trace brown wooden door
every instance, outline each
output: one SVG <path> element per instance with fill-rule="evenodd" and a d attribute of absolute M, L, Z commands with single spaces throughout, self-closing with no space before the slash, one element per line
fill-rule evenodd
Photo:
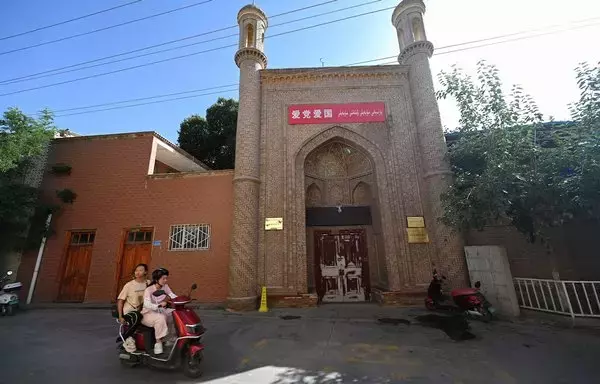
<path fill-rule="evenodd" d="M 68 238 L 68 244 L 66 248 L 66 255 L 63 274 L 61 279 L 59 293 L 57 301 L 62 302 L 84 302 L 91 261 L 93 244 L 95 239 L 95 231 L 82 231 L 80 232 L 71 232 Z"/>
<path fill-rule="evenodd" d="M 348 302 L 369 300 L 370 288 L 369 272 L 367 259 L 365 230 L 361 229 L 350 229 L 335 231 L 315 231 L 315 277 L 319 299 L 324 302 Z"/>
<path fill-rule="evenodd" d="M 117 287 L 117 294 L 121 291 L 122 287 L 129 281 L 133 279 L 133 274 L 135 266 L 141 263 L 150 264 L 151 257 L 153 229 L 149 228 L 144 229 L 137 229 L 127 231 L 124 239 L 123 250 L 120 263 L 120 269 Z"/>

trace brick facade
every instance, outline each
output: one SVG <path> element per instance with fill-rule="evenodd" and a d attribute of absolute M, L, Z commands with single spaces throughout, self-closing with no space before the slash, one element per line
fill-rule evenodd
<path fill-rule="evenodd" d="M 400 49 L 399 66 L 342 68 L 262 69 L 266 64 L 262 43 L 258 46 L 248 46 L 246 23 L 249 19 L 266 29 L 266 15 L 254 6 L 244 7 L 238 17 L 240 28 L 240 48 L 235 58 L 240 70 L 240 114 L 238 120 L 236 179 L 234 217 L 244 218 L 243 224 L 234 223 L 230 272 L 230 306 L 237 306 L 240 299 L 252 306 L 263 285 L 272 296 L 299 297 L 310 292 L 313 250 L 305 220 L 307 183 L 304 164 L 309 155 L 332 142 L 339 142 L 365 153 L 373 167 L 373 174 L 365 183 L 373 194 L 371 205 L 373 223 L 367 230 L 372 285 L 393 302 L 412 301 L 398 297 L 413 297 L 415 292 L 424 292 L 435 266 L 444 271 L 454 285 L 464 285 L 467 276 L 461 239 L 439 223 L 440 207 L 439 196 L 447 186 L 451 175 L 445 158 L 446 148 L 429 63 L 433 48 L 425 39 L 422 20 L 424 6 L 421 0 L 405 0 L 394 10 L 392 21 L 398 32 Z M 385 102 L 386 122 L 372 123 L 289 125 L 287 111 L 289 105 Z M 423 216 L 431 242 L 424 244 L 409 244 L 405 230 L 407 216 Z M 283 217 L 283 231 L 264 231 L 264 219 L 271 217 Z M 259 208 L 257 215 L 247 207 L 258 200 Z M 250 248 L 250 242 L 257 238 L 258 249 Z"/>
<path fill-rule="evenodd" d="M 227 283 L 232 212 L 232 171 L 217 171 L 148 175 L 153 143 L 157 138 L 153 133 L 68 138 L 53 141 L 47 165 L 62 163 L 72 165 L 71 175 L 56 176 L 47 172 L 43 176 L 42 190 L 47 199 L 55 199 L 55 191 L 68 188 L 78 194 L 74 204 L 63 204 L 60 212 L 53 219 L 54 234 L 47 241 L 33 302 L 50 302 L 56 300 L 65 262 L 65 246 L 67 231 L 92 229 L 96 231 L 96 238 L 93 245 L 91 265 L 84 302 L 111 302 L 116 296 L 116 269 L 121 257 L 119 253 L 123 231 L 134 227 L 152 227 L 154 231 L 153 240 L 161 240 L 161 245 L 151 247 L 151 269 L 161 266 L 171 270 L 170 286 L 177 292 L 181 292 L 195 282 L 200 286 L 194 296 L 203 302 L 224 302 L 228 293 Z M 169 227 L 177 224 L 209 224 L 211 228 L 210 248 L 205 251 L 168 251 Z M 24 254 L 18 277 L 25 285 L 29 284 L 38 251 Z"/>

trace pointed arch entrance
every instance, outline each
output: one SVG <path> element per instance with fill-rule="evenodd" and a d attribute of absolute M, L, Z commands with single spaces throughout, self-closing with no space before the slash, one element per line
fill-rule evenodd
<path fill-rule="evenodd" d="M 307 272 L 309 291 L 316 292 L 321 302 L 353 302 L 370 300 L 371 281 L 370 256 L 376 255 L 372 208 L 377 205 L 373 191 L 376 185 L 373 161 L 365 151 L 353 143 L 340 138 L 333 138 L 314 149 L 307 155 L 304 162 L 307 250 Z"/>

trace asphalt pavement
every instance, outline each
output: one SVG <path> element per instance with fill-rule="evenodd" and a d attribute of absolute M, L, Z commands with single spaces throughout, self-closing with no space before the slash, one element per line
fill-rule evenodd
<path fill-rule="evenodd" d="M 266 315 L 252 314 L 232 314 L 216 311 L 199 311 L 208 331 L 205 338 L 205 375 L 198 380 L 188 380 L 182 373 L 149 369 L 145 367 L 128 368 L 120 366 L 115 343 L 117 328 L 108 310 L 48 309 L 29 310 L 12 317 L 0 318 L 0 383 L 43 383 L 47 384 L 90 383 L 195 383 L 204 382 L 213 384 L 236 383 L 284 384 L 289 383 L 577 383 L 598 383 L 598 357 L 600 353 L 600 334 L 592 330 L 556 328 L 537 324 L 512 323 L 501 321 L 489 324 L 472 322 L 470 331 L 474 338 L 453 338 L 437 321 L 423 321 L 418 310 L 397 310 L 388 313 L 374 305 L 357 306 L 326 306 L 311 310 L 274 311 Z"/>

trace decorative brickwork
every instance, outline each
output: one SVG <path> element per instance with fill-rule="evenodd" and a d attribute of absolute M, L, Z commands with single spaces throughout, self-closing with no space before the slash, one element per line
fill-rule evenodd
<path fill-rule="evenodd" d="M 258 294 L 258 287 L 266 286 L 271 297 L 299 297 L 308 293 L 315 283 L 309 268 L 314 268 L 312 244 L 305 218 L 306 206 L 353 205 L 357 201 L 371 206 L 373 224 L 367 227 L 369 260 L 373 285 L 379 287 L 384 302 L 413 303 L 413 296 L 424 294 L 434 266 L 442 270 L 455 283 L 463 284 L 466 276 L 462 242 L 438 222 L 441 207 L 439 196 L 449 183 L 450 172 L 445 158 L 446 148 L 428 60 L 433 50 L 432 44 L 426 40 L 422 17 L 425 7 L 421 0 L 404 0 L 393 13 L 393 21 L 398 31 L 401 65 L 345 68 L 263 69 L 266 64 L 261 46 L 248 49 L 245 43 L 253 41 L 243 15 L 251 15 L 258 28 L 267 24 L 263 13 L 247 7 L 240 18 L 240 50 L 235 58 L 240 68 L 240 110 L 237 135 L 234 219 L 230 273 L 230 297 L 249 300 Z M 290 105 L 346 104 L 380 102 L 385 104 L 386 122 L 351 123 L 343 125 L 313 124 L 289 125 L 287 112 Z M 321 167 L 328 166 L 307 158 L 311 153 L 328 150 L 332 145 L 345 145 L 364 153 L 370 164 L 368 173 L 350 182 L 323 175 Z M 408 244 L 406 229 L 406 216 L 424 216 L 431 243 Z M 263 229 L 264 219 L 270 217 L 283 217 L 283 231 L 267 231 Z"/>
<path fill-rule="evenodd" d="M 257 272 L 259 217 L 259 201 L 260 165 L 259 161 L 260 145 L 260 110 L 261 106 L 260 87 L 260 71 L 266 67 L 266 57 L 261 50 L 263 38 L 261 34 L 265 31 L 267 22 L 263 12 L 255 6 L 246 6 L 238 13 L 238 23 L 240 27 L 240 48 L 236 54 L 235 61 L 240 69 L 240 90 L 236 140 L 236 154 L 234 184 L 234 198 L 230 264 L 229 269 L 229 293 L 228 306 L 233 309 L 241 310 L 252 309 L 258 293 Z"/>

